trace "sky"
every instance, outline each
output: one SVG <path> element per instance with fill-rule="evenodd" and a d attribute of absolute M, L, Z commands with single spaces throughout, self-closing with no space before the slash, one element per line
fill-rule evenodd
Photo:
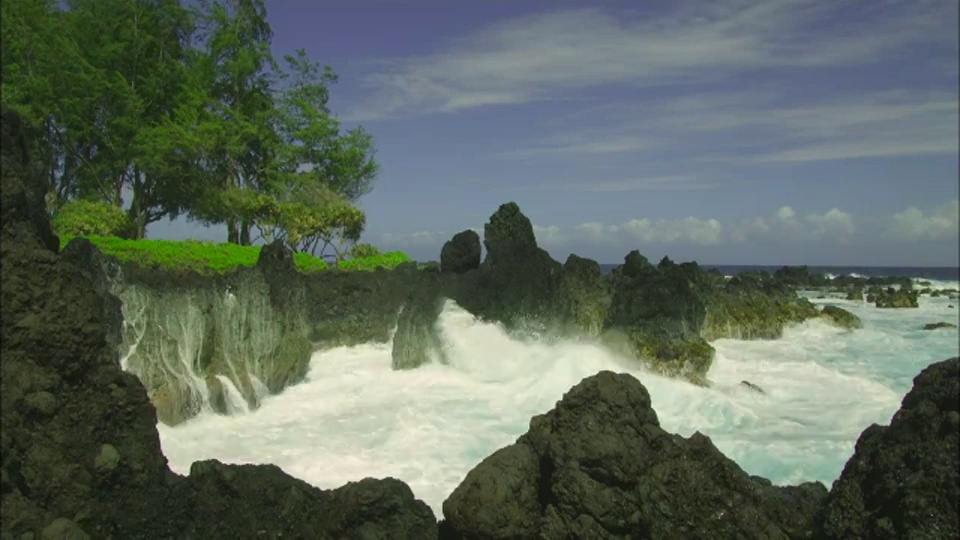
<path fill-rule="evenodd" d="M 633 248 L 655 261 L 663 256 L 708 264 L 957 266 L 960 253 L 958 142 L 958 2 L 952 0 L 589 1 L 307 0 L 266 1 L 274 52 L 279 57 L 300 48 L 338 74 L 329 105 L 346 130 L 360 125 L 373 136 L 381 169 L 373 191 L 359 201 L 368 218 L 364 240 L 386 250 L 401 249 L 420 261 L 438 259 L 442 243 L 463 229 L 481 229 L 500 204 L 514 200 L 533 223 L 538 243 L 561 262 L 572 252 L 605 263 L 619 262 Z M 178 220 L 150 225 L 149 237 L 226 240 L 226 230 Z"/>

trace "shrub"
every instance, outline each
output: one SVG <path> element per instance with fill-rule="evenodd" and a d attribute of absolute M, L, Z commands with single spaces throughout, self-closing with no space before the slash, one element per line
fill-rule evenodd
<path fill-rule="evenodd" d="M 51 223 L 56 235 L 69 237 L 78 236 L 128 236 L 132 229 L 132 224 L 126 213 L 118 207 L 110 204 L 87 200 L 75 200 L 67 203 L 53 215 Z"/>
<path fill-rule="evenodd" d="M 381 252 L 377 247 L 368 243 L 359 243 L 351 251 L 351 257 L 358 259 L 380 256 Z"/>

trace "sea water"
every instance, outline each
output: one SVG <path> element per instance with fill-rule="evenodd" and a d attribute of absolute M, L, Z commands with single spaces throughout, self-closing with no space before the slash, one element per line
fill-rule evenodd
<path fill-rule="evenodd" d="M 830 487 L 851 455 L 858 435 L 872 423 L 887 424 L 921 368 L 959 353 L 957 328 L 922 331 L 923 324 L 944 321 L 958 324 L 957 303 L 946 298 L 920 298 L 920 309 L 879 309 L 864 303 L 833 298 L 813 299 L 816 304 L 836 304 L 860 316 L 865 326 L 851 333 L 814 320 L 788 329 L 782 339 L 770 341 L 718 340 L 709 389 L 654 375 L 594 344 L 574 341 L 544 342 L 511 338 L 497 325 L 480 322 L 449 301 L 438 322 L 451 365 L 430 364 L 411 371 L 392 371 L 390 344 L 369 344 L 314 353 L 306 381 L 265 399 L 257 411 L 229 416 L 204 414 L 176 427 L 158 425 L 163 450 L 173 470 L 186 475 L 193 461 L 215 458 L 228 463 L 273 463 L 292 475 L 326 490 L 367 477 L 393 477 L 401 479 L 440 516 L 442 503 L 472 468 L 498 448 L 510 444 L 528 429 L 530 417 L 550 410 L 567 390 L 584 378 L 603 370 L 631 373 L 647 387 L 663 429 L 686 436 L 698 431 L 711 437 L 717 447 L 749 473 L 767 477 L 778 485 L 818 480 Z M 762 388 L 762 394 L 740 384 L 744 379 Z M 937 283 L 941 287 L 957 287 L 956 283 Z"/>

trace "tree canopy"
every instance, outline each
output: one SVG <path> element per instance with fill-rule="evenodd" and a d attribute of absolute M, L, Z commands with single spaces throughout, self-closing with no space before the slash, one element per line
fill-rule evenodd
<path fill-rule="evenodd" d="M 1 99 L 38 129 L 33 154 L 53 187 L 46 200 L 52 217 L 76 199 L 123 208 L 129 219 L 128 236 L 143 238 L 149 223 L 182 215 L 205 224 L 226 224 L 229 242 L 248 245 L 254 240 L 284 239 L 293 249 L 326 252 L 340 259 L 361 237 L 366 219 L 355 203 L 371 189 L 378 173 L 372 137 L 360 127 L 345 132 L 328 107 L 329 87 L 338 80 L 331 68 L 312 60 L 302 48 L 278 61 L 271 52 L 272 33 L 263 0 L 202 0 L 188 4 L 173 0 L 3 0 L 0 16 L 2 31 Z M 71 212 L 94 206 L 72 206 Z"/>

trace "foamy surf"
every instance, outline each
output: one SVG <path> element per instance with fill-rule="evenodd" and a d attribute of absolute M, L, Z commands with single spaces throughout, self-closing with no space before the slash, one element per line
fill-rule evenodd
<path fill-rule="evenodd" d="M 497 325 L 480 322 L 450 302 L 438 321 L 449 365 L 432 364 L 410 371 L 392 371 L 389 344 L 334 349 L 314 354 L 306 381 L 265 399 L 261 408 L 249 414 L 224 417 L 207 412 L 175 428 L 158 425 L 164 452 L 175 472 L 186 473 L 193 461 L 214 458 L 230 463 L 274 463 L 291 474 L 321 488 L 332 488 L 366 477 L 395 477 L 404 481 L 440 515 L 442 502 L 478 462 L 526 431 L 531 417 L 549 410 L 572 385 L 601 370 L 629 372 L 645 383 L 664 429 L 687 436 L 697 430 L 711 437 L 719 448 L 748 472 L 782 484 L 818 479 L 829 485 L 839 474 L 862 430 L 873 422 L 887 423 L 917 372 L 927 364 L 957 354 L 955 328 L 937 333 L 914 330 L 921 321 L 928 322 L 952 311 L 939 299 L 925 299 L 918 310 L 881 310 L 861 304 L 831 299 L 818 302 L 840 304 L 864 318 L 865 329 L 847 333 L 815 320 L 788 330 L 782 340 L 747 342 L 726 339 L 716 342 L 717 359 L 709 374 L 713 387 L 704 388 L 647 373 L 597 345 L 579 342 L 539 342 L 511 337 Z M 761 394 L 741 384 L 744 379 L 763 389 Z"/>

